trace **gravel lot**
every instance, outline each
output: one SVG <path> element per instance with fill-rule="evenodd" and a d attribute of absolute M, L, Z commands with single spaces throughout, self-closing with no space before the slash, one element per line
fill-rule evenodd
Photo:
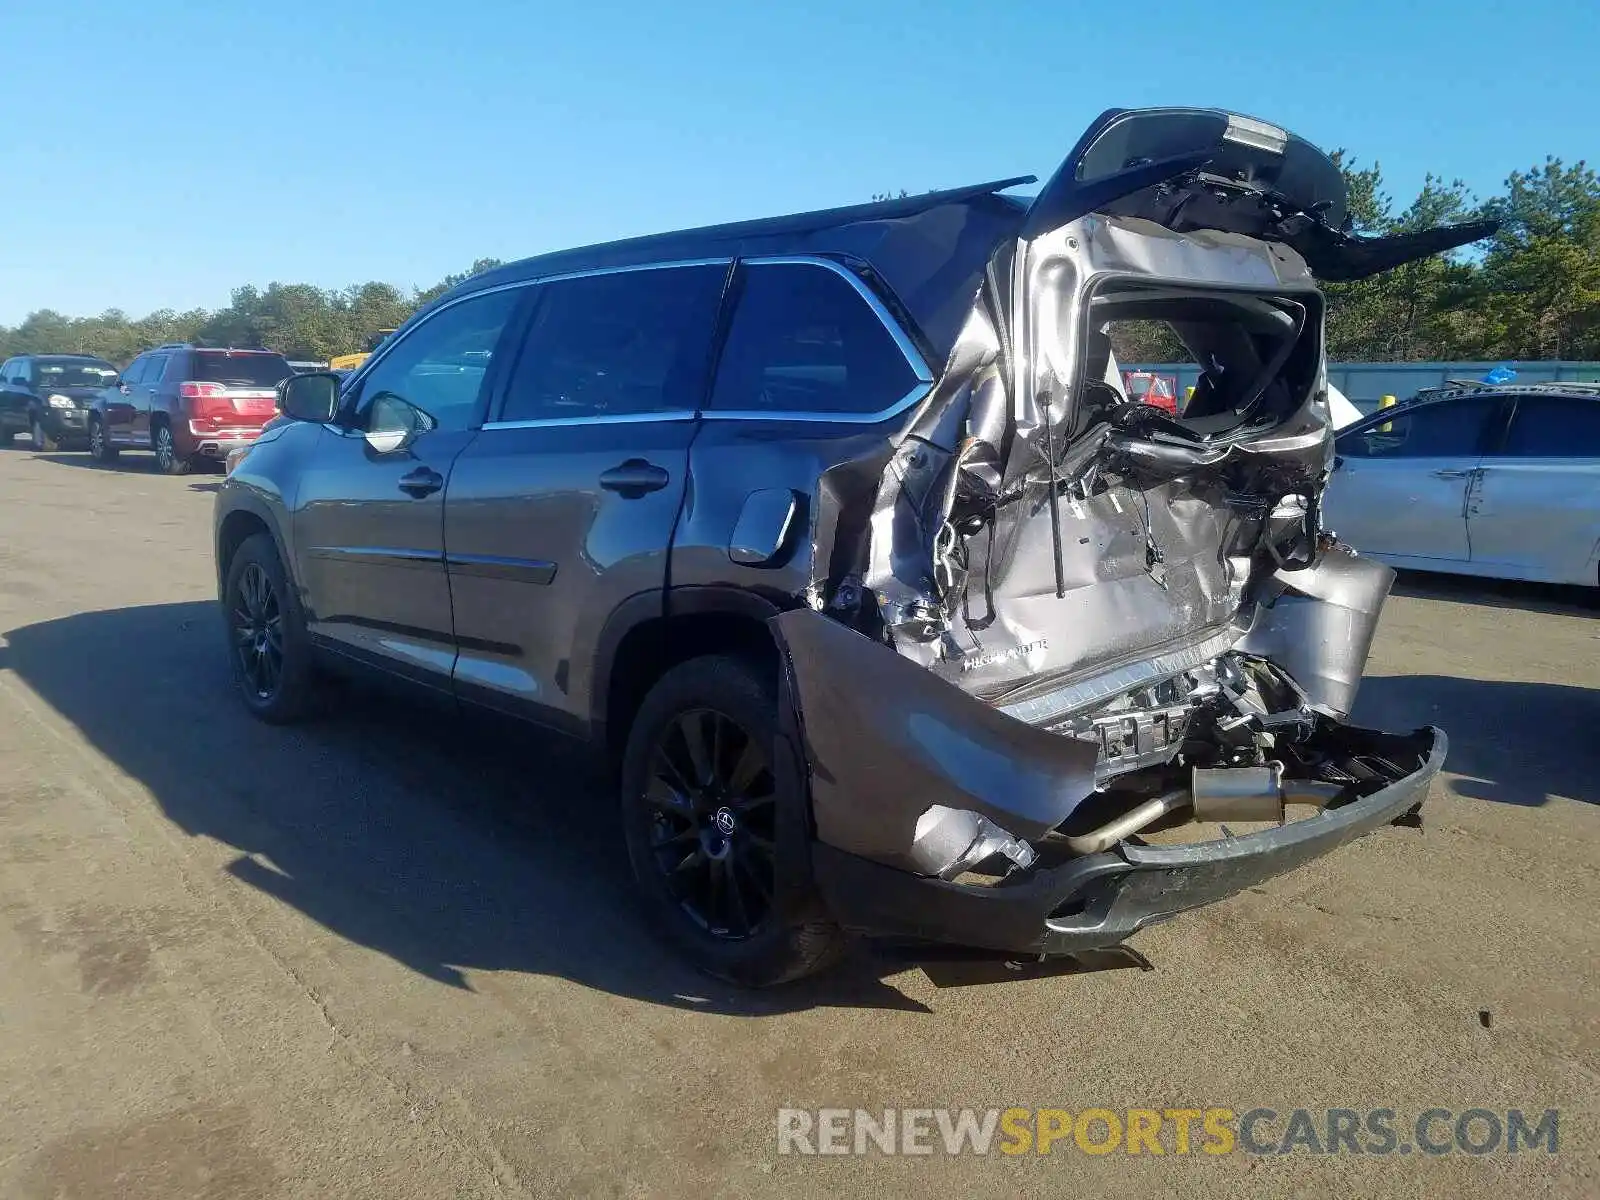
<path fill-rule="evenodd" d="M 1155 968 L 938 986 L 926 971 L 859 953 L 840 976 L 774 994 L 738 994 L 683 970 L 645 935 L 628 901 L 609 797 L 583 757 L 523 731 L 350 693 L 320 723 L 288 732 L 253 724 L 226 691 L 209 544 L 214 476 L 161 478 L 145 455 L 103 471 L 82 455 L 35 455 L 24 438 L 0 454 L 0 1185 L 4 1197 L 195 1197 L 852 1194 L 943 1187 L 950 1196 L 995 1194 L 1599 1195 L 1600 1009 L 1594 990 L 1600 949 L 1600 612 L 1579 595 L 1409 577 L 1387 610 L 1358 715 L 1399 728 L 1437 722 L 1453 737 L 1447 776 L 1431 795 L 1425 831 L 1387 829 L 1293 875 L 1135 939 Z M 1048 1156 L 804 1157 L 776 1153 L 778 1107 L 1127 1107 L 1561 1110 L 1558 1154 L 1090 1156 L 1064 1143 Z"/>

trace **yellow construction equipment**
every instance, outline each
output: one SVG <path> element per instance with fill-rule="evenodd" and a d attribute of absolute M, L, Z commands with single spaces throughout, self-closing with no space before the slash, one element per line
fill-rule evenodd
<path fill-rule="evenodd" d="M 396 329 L 388 328 L 379 330 L 371 336 L 364 351 L 332 357 L 329 361 L 328 370 L 353 370 L 361 366 L 365 361 L 383 342 Z"/>

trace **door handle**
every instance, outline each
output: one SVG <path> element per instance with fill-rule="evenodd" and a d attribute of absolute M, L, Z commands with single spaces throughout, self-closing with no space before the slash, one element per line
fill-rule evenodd
<path fill-rule="evenodd" d="M 648 493 L 664 488 L 670 480 L 669 474 L 664 468 L 640 458 L 633 458 L 603 472 L 599 480 L 601 487 L 618 493 L 625 498 L 638 498 Z"/>
<path fill-rule="evenodd" d="M 428 467 L 419 467 L 400 478 L 398 485 L 400 489 L 415 498 L 423 498 L 438 491 L 443 487 L 444 479 L 442 475 Z"/>
<path fill-rule="evenodd" d="M 1439 469 L 1431 472 L 1434 477 L 1444 479 L 1451 479 L 1466 478 L 1474 473 L 1472 469 Z"/>

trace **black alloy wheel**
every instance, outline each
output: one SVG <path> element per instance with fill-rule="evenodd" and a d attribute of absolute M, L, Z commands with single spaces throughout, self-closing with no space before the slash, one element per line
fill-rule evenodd
<path fill-rule="evenodd" d="M 241 682 L 252 691 L 259 702 L 270 702 L 275 698 L 282 681 L 284 664 L 283 605 L 272 580 L 260 563 L 246 563 L 239 573 L 229 609 L 229 624 Z"/>
<path fill-rule="evenodd" d="M 650 755 L 645 799 L 652 811 L 649 841 L 654 862 L 684 914 L 713 937 L 734 941 L 746 939 L 760 931 L 771 911 L 775 884 L 774 846 L 776 793 L 769 752 L 737 719 L 716 710 L 697 708 L 684 711 L 659 731 Z"/>
<path fill-rule="evenodd" d="M 645 917 L 690 963 L 711 976 L 746 987 L 772 987 L 827 969 L 845 950 L 846 934 L 832 919 L 812 877 L 812 835 L 807 777 L 781 725 L 775 664 L 752 655 L 709 654 L 678 663 L 654 682 L 630 720 L 620 766 L 623 835 Z"/>

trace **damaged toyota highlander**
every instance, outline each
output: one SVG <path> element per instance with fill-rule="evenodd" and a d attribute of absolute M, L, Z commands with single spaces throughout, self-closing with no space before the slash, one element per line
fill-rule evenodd
<path fill-rule="evenodd" d="M 587 739 L 611 755 L 620 782 L 621 826 L 644 908 L 664 935 L 701 969 L 745 985 L 772 985 L 827 966 L 850 933 L 1027 961 L 1114 947 L 1148 924 L 1234 894 L 1388 824 L 1412 824 L 1446 751 L 1439 729 L 1384 733 L 1347 724 L 1392 571 L 1351 552 L 1318 519 L 1333 456 L 1319 281 L 1352 280 L 1486 236 L 1482 222 L 1377 238 L 1353 232 L 1340 170 L 1322 151 L 1272 124 L 1212 109 L 1108 111 L 1031 199 L 1014 179 L 872 204 L 653 236 L 536 257 L 476 275 L 419 312 L 352 376 L 297 374 L 280 385 L 284 418 L 232 463 L 216 504 L 216 562 L 232 673 L 247 708 L 271 723 L 296 719 L 327 698 L 318 681 L 327 670 L 367 669 Z M 1113 349 L 1122 328 L 1166 324 L 1204 369 L 1178 412 L 1125 397 Z"/>

